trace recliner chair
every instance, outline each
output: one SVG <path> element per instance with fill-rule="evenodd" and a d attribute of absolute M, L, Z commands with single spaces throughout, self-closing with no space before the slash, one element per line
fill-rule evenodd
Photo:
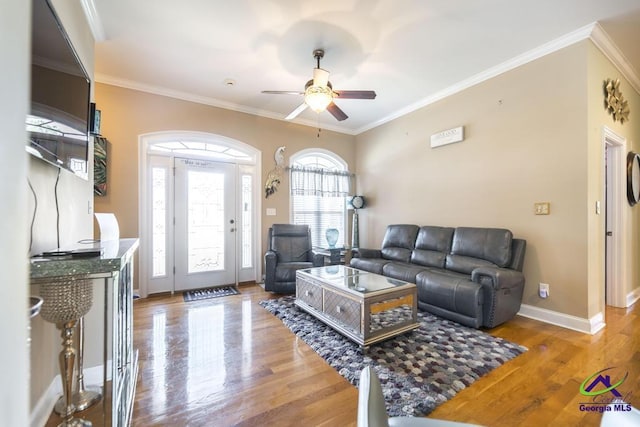
<path fill-rule="evenodd" d="M 359 388 L 357 422 L 357 427 L 479 427 L 476 425 L 428 418 L 414 417 L 388 417 L 382 388 L 378 377 L 370 366 L 366 366 L 361 372 L 359 383 Z"/>
<path fill-rule="evenodd" d="M 324 266 L 324 256 L 313 253 L 311 235 L 308 225 L 280 224 L 273 224 L 268 233 L 268 249 L 265 255 L 265 290 L 277 293 L 295 293 L 296 271 L 301 269 Z"/>

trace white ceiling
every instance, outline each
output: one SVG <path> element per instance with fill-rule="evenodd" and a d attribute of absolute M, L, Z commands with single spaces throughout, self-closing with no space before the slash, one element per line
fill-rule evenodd
<path fill-rule="evenodd" d="M 312 51 L 318 47 L 326 50 L 321 66 L 331 72 L 330 79 L 335 89 L 377 91 L 376 100 L 336 100 L 338 104 L 350 117 L 339 123 L 327 112 L 317 114 L 307 109 L 295 122 L 352 134 L 357 134 L 499 72 L 588 36 L 596 21 L 619 49 L 632 74 L 640 76 L 640 0 L 328 0 L 320 1 L 294 0 L 83 0 L 97 35 L 95 75 L 97 81 L 176 97 L 274 118 L 282 119 L 302 102 L 300 95 L 262 95 L 261 90 L 303 90 L 315 64 Z M 226 78 L 236 82 L 233 86 L 225 85 Z"/>

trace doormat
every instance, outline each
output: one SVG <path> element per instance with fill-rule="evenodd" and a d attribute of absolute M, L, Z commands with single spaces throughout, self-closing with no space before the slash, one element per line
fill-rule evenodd
<path fill-rule="evenodd" d="M 232 286 L 223 286 L 219 287 L 214 287 L 187 291 L 183 292 L 183 297 L 185 302 L 188 302 L 201 300 L 219 297 L 231 295 L 236 295 L 241 293 L 234 287 Z"/>

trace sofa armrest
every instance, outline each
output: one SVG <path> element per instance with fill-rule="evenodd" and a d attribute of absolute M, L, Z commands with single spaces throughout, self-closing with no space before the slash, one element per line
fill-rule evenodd
<path fill-rule="evenodd" d="M 382 254 L 381 250 L 377 249 L 357 248 L 359 249 L 354 249 L 353 253 L 353 257 L 368 258 L 381 258 Z"/>
<path fill-rule="evenodd" d="M 473 270 L 471 275 L 472 281 L 481 284 L 486 285 L 490 284 L 493 290 L 495 290 L 520 286 L 524 284 L 524 276 L 521 272 L 505 268 L 493 267 L 478 267 Z"/>
<path fill-rule="evenodd" d="M 524 287 L 525 277 L 521 272 L 505 268 L 491 267 L 478 267 L 472 271 L 472 281 L 478 283 L 483 289 L 483 320 L 482 325 L 488 328 L 492 328 L 509 320 L 515 316 L 520 309 Z"/>
<path fill-rule="evenodd" d="M 272 287 L 275 282 L 275 274 L 277 262 L 277 255 L 275 251 L 269 250 L 265 253 L 264 260 L 265 258 L 265 290 L 269 291 L 272 290 Z"/>

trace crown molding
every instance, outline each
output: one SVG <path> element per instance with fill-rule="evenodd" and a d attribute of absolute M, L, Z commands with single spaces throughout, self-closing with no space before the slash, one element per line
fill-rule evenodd
<path fill-rule="evenodd" d="M 634 69 L 624 55 L 602 27 L 597 23 L 595 23 L 592 33 L 590 35 L 591 40 L 596 46 L 620 72 L 628 81 L 637 93 L 640 94 L 640 78 Z"/>
<path fill-rule="evenodd" d="M 443 99 L 490 79 L 533 61 L 554 52 L 588 38 L 591 34 L 595 24 L 589 24 L 550 42 L 544 44 L 470 77 L 444 89 L 426 98 L 422 99 L 399 110 L 392 114 L 356 130 L 356 135 L 408 114 Z"/>
<path fill-rule="evenodd" d="M 115 78 L 107 75 L 95 73 L 95 81 L 101 83 L 144 92 L 177 99 L 201 104 L 262 117 L 306 126 L 314 128 L 319 128 L 317 121 L 303 119 L 287 120 L 279 114 L 264 110 L 256 109 L 214 98 L 197 95 L 188 92 L 172 90 L 162 87 L 144 84 L 134 81 Z M 343 134 L 356 135 L 354 131 L 324 124 L 319 126 L 323 129 Z"/>
<path fill-rule="evenodd" d="M 80 0 L 81 4 L 89 25 L 91 31 L 94 37 L 95 42 L 103 42 L 107 40 L 106 34 L 101 20 L 96 8 L 94 0 Z"/>

